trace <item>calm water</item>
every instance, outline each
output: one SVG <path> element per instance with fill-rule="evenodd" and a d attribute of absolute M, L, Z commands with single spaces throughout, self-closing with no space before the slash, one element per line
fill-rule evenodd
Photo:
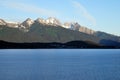
<path fill-rule="evenodd" d="M 120 80 L 120 50 L 0 50 L 0 80 Z"/>

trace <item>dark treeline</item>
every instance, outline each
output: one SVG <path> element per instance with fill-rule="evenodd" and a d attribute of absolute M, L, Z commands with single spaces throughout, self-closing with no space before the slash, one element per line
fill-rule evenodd
<path fill-rule="evenodd" d="M 120 48 L 120 47 L 108 46 L 102 46 L 98 44 L 93 43 L 88 41 L 73 41 L 65 43 L 59 43 L 55 42 L 51 43 L 36 43 L 38 42 L 32 43 L 17 43 L 2 41 L 0 41 L 0 49 L 115 49 Z"/>

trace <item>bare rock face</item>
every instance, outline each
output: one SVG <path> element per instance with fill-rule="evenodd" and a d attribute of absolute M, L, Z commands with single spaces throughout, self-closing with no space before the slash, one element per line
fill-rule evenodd
<path fill-rule="evenodd" d="M 79 31 L 79 30 L 81 26 L 76 22 L 77 23 L 72 23 L 71 28 L 73 30 Z"/>
<path fill-rule="evenodd" d="M 60 26 L 61 24 L 61 23 L 58 19 L 51 17 L 49 17 L 49 18 L 45 20 L 46 19 L 39 18 L 36 20 L 34 21 L 44 25 L 49 25 L 56 26 Z"/>
<path fill-rule="evenodd" d="M 62 27 L 73 30 L 82 32 L 88 34 L 94 34 L 96 32 L 93 30 L 82 26 L 76 22 L 69 23 L 67 22 L 63 24 Z"/>
<path fill-rule="evenodd" d="M 72 23 L 67 22 L 63 24 L 62 27 L 73 30 L 79 31 L 79 29 L 81 26 L 76 22 L 70 22 Z"/>
<path fill-rule="evenodd" d="M 46 24 L 46 20 L 42 19 L 43 18 L 39 18 L 35 20 L 37 22 L 42 24 Z"/>
<path fill-rule="evenodd" d="M 96 32 L 94 30 L 86 28 L 87 27 L 82 27 L 82 25 L 79 29 L 79 31 L 85 33 L 90 34 L 94 34 Z"/>
<path fill-rule="evenodd" d="M 76 31 L 82 32 L 87 34 L 91 34 L 91 35 L 95 33 L 95 31 L 91 29 L 81 26 L 79 23 L 75 22 L 67 22 L 63 24 L 57 19 L 53 17 L 49 17 L 48 19 L 44 19 L 40 18 L 36 19 L 35 21 L 29 18 L 25 20 L 25 21 L 20 24 L 21 23 L 11 22 L 5 22 L 4 20 L 0 19 L 0 25 L 7 25 L 9 27 L 14 28 L 18 28 L 23 31 L 26 32 L 28 32 L 30 27 L 32 26 L 32 24 L 36 22 L 44 25 L 49 25 L 56 26 L 56 27 L 60 26 L 64 28 Z"/>
<path fill-rule="evenodd" d="M 29 29 L 34 22 L 35 21 L 29 18 L 27 19 L 22 23 L 19 25 L 19 29 L 25 32 L 28 32 L 29 30 Z"/>
<path fill-rule="evenodd" d="M 106 43 L 114 44 L 112 43 L 116 44 L 116 42 L 120 42 L 120 36 L 111 35 L 111 34 L 104 32 L 99 31 L 95 31 L 86 27 L 80 25 L 79 23 L 75 22 L 70 22 L 72 23 L 67 22 L 63 24 L 57 19 L 52 17 L 51 17 L 47 19 L 38 18 L 37 20 L 33 20 L 29 18 L 24 21 L 25 22 L 20 23 L 4 21 L 3 19 L 0 19 L 0 36 L 1 40 L 17 42 L 51 42 L 61 42 L 63 43 L 69 41 L 77 40 L 88 41 L 92 41 L 97 43 L 104 42 L 101 44 L 108 44 Z"/>
<path fill-rule="evenodd" d="M 50 18 L 46 19 L 46 24 L 51 25 L 57 26 L 61 25 L 61 22 L 57 19 L 52 17 L 48 17 Z"/>
<path fill-rule="evenodd" d="M 21 22 L 21 25 L 27 27 L 25 28 L 29 28 L 34 22 L 35 21 L 31 19 L 30 18 L 26 19 L 22 24 Z"/>

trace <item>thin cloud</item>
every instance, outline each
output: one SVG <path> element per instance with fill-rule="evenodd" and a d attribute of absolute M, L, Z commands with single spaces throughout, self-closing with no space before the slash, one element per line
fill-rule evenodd
<path fill-rule="evenodd" d="M 26 12 L 30 13 L 37 14 L 45 16 L 55 16 L 59 14 L 55 11 L 51 10 L 50 10 L 36 6 L 37 5 L 32 5 L 23 3 L 15 2 L 4 2 L 2 5 L 6 7 L 8 7 L 12 9 L 16 9 L 17 10 Z"/>
<path fill-rule="evenodd" d="M 96 23 L 96 20 L 95 19 L 87 10 L 82 4 L 76 1 L 72 1 L 73 5 L 76 9 L 78 13 L 84 17 L 86 19 L 92 23 L 92 25 L 94 25 L 95 27 Z"/>

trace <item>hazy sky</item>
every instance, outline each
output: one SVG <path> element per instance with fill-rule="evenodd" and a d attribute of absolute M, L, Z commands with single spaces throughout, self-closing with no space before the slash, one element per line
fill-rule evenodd
<path fill-rule="evenodd" d="M 42 18 L 46 18 L 45 19 L 51 16 L 54 17 L 55 17 L 63 22 L 72 22 L 70 21 L 78 22 L 82 25 L 92 29 L 95 30 L 99 30 L 113 34 L 119 35 L 120 36 L 120 0 L 0 0 L 0 18 L 2 18 L 6 20 L 13 21 L 23 21 L 27 18 L 37 19 L 38 17 Z"/>

